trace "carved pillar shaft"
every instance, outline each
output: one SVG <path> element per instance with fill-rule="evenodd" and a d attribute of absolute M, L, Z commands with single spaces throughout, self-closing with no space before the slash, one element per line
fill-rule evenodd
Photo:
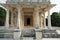
<path fill-rule="evenodd" d="M 22 7 L 18 6 L 18 26 L 21 31 L 21 8 Z"/>
<path fill-rule="evenodd" d="M 51 29 L 52 29 L 51 24 L 51 20 L 50 11 L 48 11 L 48 28 Z"/>
<path fill-rule="evenodd" d="M 35 12 L 36 18 L 35 16 L 36 20 L 36 25 L 35 23 L 37 29 L 38 27 L 39 29 L 40 24 L 39 21 L 40 23 L 39 18 L 39 7 L 36 7 Z"/>
<path fill-rule="evenodd" d="M 6 16 L 6 18 L 5 25 L 7 29 L 9 26 L 9 8 L 7 7 Z"/>
<path fill-rule="evenodd" d="M 11 11 L 11 25 L 13 28 L 13 13 Z"/>

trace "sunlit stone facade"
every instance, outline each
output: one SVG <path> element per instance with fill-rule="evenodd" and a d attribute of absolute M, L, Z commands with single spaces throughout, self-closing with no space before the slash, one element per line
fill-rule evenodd
<path fill-rule="evenodd" d="M 53 28 L 51 27 L 51 17 L 50 17 L 50 9 L 55 6 L 55 4 L 52 4 L 50 3 L 50 0 L 8 0 L 6 1 L 6 4 L 0 4 L 1 5 L 6 9 L 6 20 L 5 20 L 5 26 L 4 29 L 1 30 L 2 32 L 3 37 L 7 38 L 12 37 L 13 38 L 13 40 L 18 40 L 19 39 L 20 40 L 20 37 L 23 38 L 23 40 L 25 40 L 26 38 L 23 37 L 24 35 L 27 35 L 27 36 L 33 36 L 33 38 L 30 37 L 30 38 L 27 38 L 27 40 L 29 39 L 30 40 L 34 39 L 35 40 L 36 39 L 36 40 L 39 40 L 42 39 L 42 36 L 48 37 L 48 33 L 49 33 L 50 36 L 50 38 L 52 35 L 50 35 L 50 34 L 56 35 L 54 34 L 55 30 L 53 30 L 53 31 L 51 30 Z M 46 12 L 48 12 L 48 26 L 46 26 L 46 19 L 45 19 L 45 14 L 46 14 Z M 46 30 L 48 32 L 44 34 L 44 31 Z M 46 29 L 50 29 L 50 30 L 46 30 Z M 49 33 L 49 32 L 53 32 L 53 33 Z M 46 36 L 45 34 L 47 34 Z M 34 38 L 36 38 L 34 39 Z M 1 34 L 0 35 L 1 35 Z"/>
<path fill-rule="evenodd" d="M 35 28 L 42 29 L 46 29 L 50 28 L 51 30 L 51 25 L 50 14 L 49 10 L 54 6 L 56 5 L 50 3 L 50 0 L 7 0 L 6 3 L 7 4 L 0 4 L 3 6 L 7 9 L 6 14 L 6 20 L 5 24 L 6 28 L 11 28 L 18 29 L 22 30 L 20 29 L 30 28 L 37 29 Z M 48 12 L 48 27 L 46 27 L 46 21 L 45 16 L 45 12 Z"/>

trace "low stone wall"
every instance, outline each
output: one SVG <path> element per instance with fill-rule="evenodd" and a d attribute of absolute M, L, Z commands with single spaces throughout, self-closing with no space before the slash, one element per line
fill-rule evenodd
<path fill-rule="evenodd" d="M 60 30 L 60 27 L 51 27 L 55 30 Z"/>
<path fill-rule="evenodd" d="M 10 38 L 14 39 L 15 38 L 20 38 L 20 31 L 19 30 L 7 29 L 0 29 L 0 38 L 8 38 L 6 39 Z"/>

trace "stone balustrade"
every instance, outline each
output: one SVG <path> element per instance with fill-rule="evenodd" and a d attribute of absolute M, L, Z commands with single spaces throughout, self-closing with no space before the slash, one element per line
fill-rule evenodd
<path fill-rule="evenodd" d="M 50 2 L 50 0 L 7 0 L 7 2 L 5 3 L 10 4 L 49 4 Z"/>

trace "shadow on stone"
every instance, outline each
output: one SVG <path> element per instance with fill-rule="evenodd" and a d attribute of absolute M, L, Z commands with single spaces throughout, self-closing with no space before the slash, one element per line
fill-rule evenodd
<path fill-rule="evenodd" d="M 34 37 L 35 38 L 36 37 L 35 30 L 33 29 L 23 29 L 21 33 L 21 37 Z"/>

